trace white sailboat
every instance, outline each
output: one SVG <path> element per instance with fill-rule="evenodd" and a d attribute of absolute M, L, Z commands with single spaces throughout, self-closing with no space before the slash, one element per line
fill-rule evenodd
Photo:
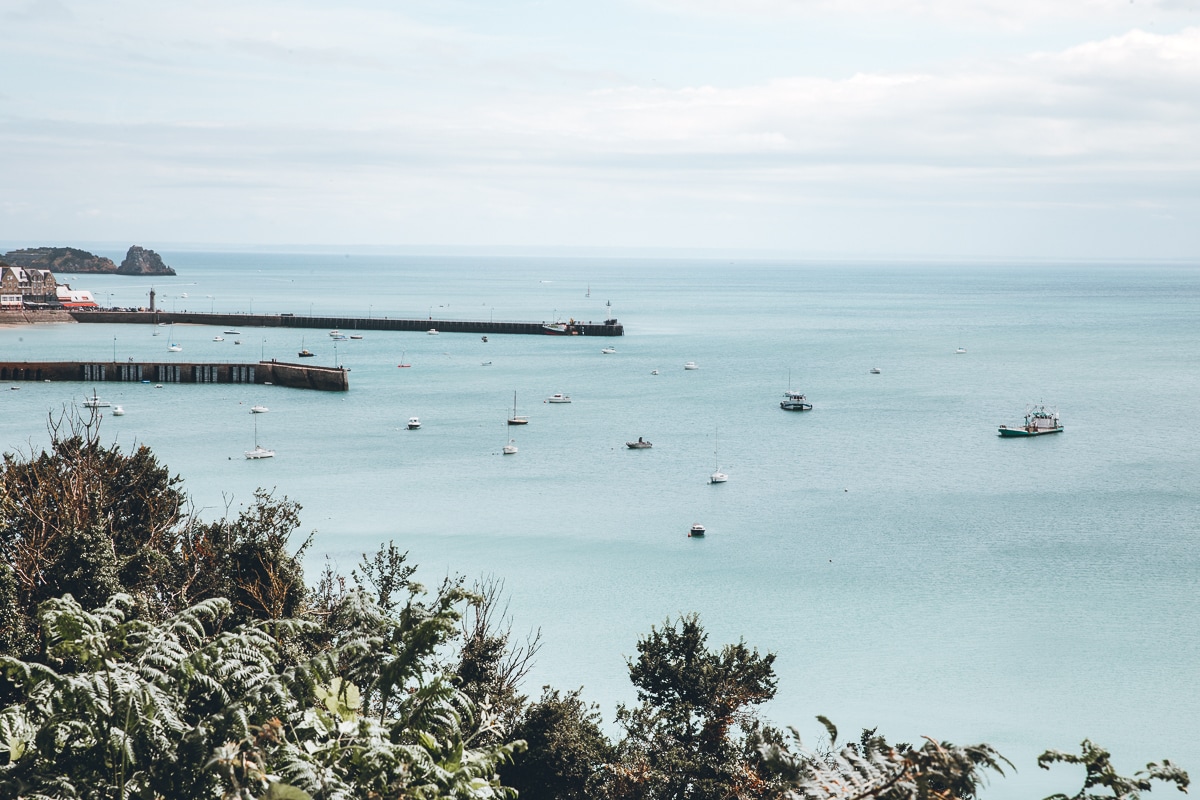
<path fill-rule="evenodd" d="M 728 476 L 720 470 L 717 443 L 717 436 L 715 432 L 714 439 L 714 455 L 715 469 L 710 478 L 709 483 L 712 484 L 724 483 L 728 480 Z"/>
<path fill-rule="evenodd" d="M 507 444 L 503 447 L 503 451 L 502 451 L 504 455 L 516 454 L 518 452 L 518 448 L 515 444 L 515 439 L 510 438 Z"/>
<path fill-rule="evenodd" d="M 244 451 L 245 459 L 252 460 L 270 458 L 275 456 L 275 451 L 262 447 L 258 441 L 257 434 L 257 415 L 253 415 L 254 421 L 254 439 L 255 445 L 254 450 Z"/>
<path fill-rule="evenodd" d="M 509 425 L 523 425 L 528 424 L 528 420 L 525 416 L 517 415 L 517 406 L 516 393 L 514 390 L 514 399 L 512 416 L 508 418 L 507 423 Z"/>

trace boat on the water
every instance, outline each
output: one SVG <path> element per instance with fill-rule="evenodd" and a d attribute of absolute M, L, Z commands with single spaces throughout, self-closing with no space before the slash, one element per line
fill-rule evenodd
<path fill-rule="evenodd" d="M 432 328 L 427 331 L 427 335 L 439 335 L 438 329 Z"/>
<path fill-rule="evenodd" d="M 648 449 L 652 448 L 652 443 L 643 439 L 642 437 L 639 437 L 637 441 L 626 442 L 626 446 L 630 449 Z"/>
<path fill-rule="evenodd" d="M 698 366 L 696 362 L 692 361 L 688 361 L 682 366 L 686 370 L 697 370 Z"/>
<path fill-rule="evenodd" d="M 271 458 L 275 456 L 275 451 L 265 448 L 258 442 L 257 435 L 257 417 L 255 417 L 254 432 L 254 450 L 244 451 L 245 459 L 252 460 Z"/>
<path fill-rule="evenodd" d="M 99 398 L 94 388 L 92 397 L 85 397 L 85 398 L 82 404 L 85 408 L 103 408 L 111 406 L 110 402 Z"/>
<path fill-rule="evenodd" d="M 217 335 L 213 337 L 213 341 L 216 342 L 220 342 L 224 341 L 224 337 L 220 336 L 221 335 Z"/>
<path fill-rule="evenodd" d="M 784 400 L 780 402 L 780 406 L 783 410 L 794 411 L 803 411 L 812 410 L 813 406 L 807 400 L 803 393 L 789 389 L 784 394 Z"/>
<path fill-rule="evenodd" d="M 250 411 L 255 414 L 266 413 L 270 410 L 268 407 L 261 405 L 255 405 L 251 407 Z"/>
<path fill-rule="evenodd" d="M 171 343 L 168 348 L 167 348 L 169 352 L 179 352 L 182 350 L 181 346 L 175 343 Z"/>
<path fill-rule="evenodd" d="M 410 430 L 415 430 L 421 428 L 421 423 L 418 417 L 410 417 L 407 423 L 407 428 Z"/>
<path fill-rule="evenodd" d="M 558 404 L 565 403 L 570 403 L 572 402 L 570 397 L 561 393 L 556 393 L 545 400 L 546 403 Z"/>
<path fill-rule="evenodd" d="M 1004 425 L 999 426 L 999 436 L 1004 437 L 1022 437 L 1035 436 L 1060 432 L 1064 429 L 1057 411 L 1047 409 L 1042 404 L 1031 408 L 1026 414 L 1023 425 L 1011 427 Z"/>
<path fill-rule="evenodd" d="M 617 350 L 613 347 L 609 346 L 609 347 L 602 348 L 601 353 L 604 354 L 615 354 Z"/>
<path fill-rule="evenodd" d="M 512 416 L 507 419 L 507 424 L 511 426 L 516 425 L 524 425 L 528 424 L 528 420 L 525 416 L 517 415 L 516 393 L 514 390 L 514 397 L 513 412 Z"/>
<path fill-rule="evenodd" d="M 710 475 L 709 484 L 717 484 L 727 482 L 728 476 L 720 470 L 719 463 L 719 457 L 717 447 L 717 440 L 715 434 L 714 439 L 714 472 Z"/>
<path fill-rule="evenodd" d="M 542 326 L 543 332 L 550 335 L 570 335 L 572 331 L 571 327 L 568 323 L 560 322 L 555 322 L 551 323 L 544 323 Z"/>
<path fill-rule="evenodd" d="M 224 334 L 229 335 L 241 335 L 241 332 L 235 329 L 228 329 L 224 331 Z M 164 324 L 163 322 L 159 324 Z"/>
<path fill-rule="evenodd" d="M 698 523 L 692 525 L 688 534 L 689 537 L 703 537 L 706 532 L 705 526 Z"/>
<path fill-rule="evenodd" d="M 508 443 L 504 446 L 502 451 L 504 455 L 516 454 L 518 450 L 514 439 L 510 439 Z"/>
<path fill-rule="evenodd" d="M 349 339 L 355 340 L 359 340 L 363 339 L 363 335 L 350 335 Z"/>
<path fill-rule="evenodd" d="M 872 367 L 870 370 L 870 374 L 881 374 L 881 370 L 877 367 Z"/>
<path fill-rule="evenodd" d="M 112 414 L 115 416 L 122 416 L 126 414 L 124 410 L 119 404 L 113 408 Z"/>
<path fill-rule="evenodd" d="M 314 357 L 314 353 L 305 348 L 298 352 L 298 357 L 303 358 Z"/>

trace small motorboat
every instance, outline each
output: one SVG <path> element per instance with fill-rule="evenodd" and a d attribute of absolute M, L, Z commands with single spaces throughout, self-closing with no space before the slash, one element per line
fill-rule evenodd
<path fill-rule="evenodd" d="M 169 352 L 179 352 L 183 349 L 180 345 L 173 343 L 167 348 Z"/>
<path fill-rule="evenodd" d="M 299 358 L 305 358 L 314 357 L 315 354 L 307 349 L 303 349 L 297 353 Z"/>
<path fill-rule="evenodd" d="M 877 367 L 872 367 L 870 370 L 870 374 L 881 374 L 881 370 Z"/>
<path fill-rule="evenodd" d="M 237 340 L 235 340 L 234 343 L 236 345 L 241 345 L 242 343 L 243 342 L 239 339 Z"/>
<path fill-rule="evenodd" d="M 784 393 L 784 400 L 780 402 L 780 406 L 783 410 L 794 411 L 805 411 L 812 410 L 813 406 L 807 400 L 804 394 L 790 389 Z"/>
<path fill-rule="evenodd" d="M 515 440 L 510 439 L 508 443 L 503 447 L 503 454 L 506 455 L 515 454 L 519 451 L 515 444 Z"/>
<path fill-rule="evenodd" d="M 229 335 L 241 335 L 241 332 L 235 329 L 228 329 L 224 331 L 224 334 Z"/>
<path fill-rule="evenodd" d="M 659 373 L 659 371 L 657 369 L 653 369 L 650 374 L 653 375 L 658 375 Z"/>
<path fill-rule="evenodd" d="M 488 342 L 488 337 L 485 335 L 481 337 L 482 342 Z"/>
<path fill-rule="evenodd" d="M 330 338 L 335 341 L 342 341 L 347 340 L 347 336 L 339 333 L 335 335 L 333 334 L 330 335 Z"/>
<path fill-rule="evenodd" d="M 492 366 L 494 362 L 490 361 L 484 361 L 486 362 L 481 362 L 481 366 Z"/>
<path fill-rule="evenodd" d="M 606 347 L 601 350 L 601 354 L 615 354 L 617 350 L 613 347 Z"/>
<path fill-rule="evenodd" d="M 223 336 L 217 335 L 215 336 L 214 336 L 212 341 L 217 342 L 222 342 L 225 340 Z"/>
<path fill-rule="evenodd" d="M 353 340 L 359 340 L 363 339 L 363 335 L 351 335 L 349 338 Z"/>
<path fill-rule="evenodd" d="M 418 417 L 410 417 L 407 423 L 407 428 L 410 430 L 415 430 L 421 428 L 421 423 Z"/>
<path fill-rule="evenodd" d="M 694 537 L 703 537 L 706 532 L 705 526 L 698 523 L 692 525 L 688 534 L 689 538 Z"/>
<path fill-rule="evenodd" d="M 639 437 L 637 441 L 626 442 L 626 446 L 630 449 L 648 449 L 652 448 L 652 443 L 643 439 L 642 437 Z"/>
<path fill-rule="evenodd" d="M 438 329 L 432 328 L 427 331 L 427 335 L 439 335 Z"/>
<path fill-rule="evenodd" d="M 125 415 L 124 409 L 120 405 L 116 405 L 118 406 L 113 407 L 112 414 L 115 416 L 121 416 Z"/>
<path fill-rule="evenodd" d="M 160 389 L 164 388 L 162 383 L 158 384 L 155 384 L 154 387 L 156 389 Z"/>
<path fill-rule="evenodd" d="M 269 412 L 269 408 L 265 406 L 261 405 L 255 405 L 251 407 L 250 412 L 256 414 L 265 413 Z"/>
<path fill-rule="evenodd" d="M 93 395 L 85 398 L 82 404 L 85 408 L 105 408 L 111 406 L 110 402 L 99 398 L 94 389 L 93 391 Z"/>
<path fill-rule="evenodd" d="M 960 347 L 956 349 L 955 353 L 958 354 L 964 354 L 967 352 L 965 348 Z"/>
<path fill-rule="evenodd" d="M 572 402 L 570 397 L 561 393 L 556 393 L 545 400 L 546 403 L 559 404 Z"/>
<path fill-rule="evenodd" d="M 329 335 L 332 339 L 343 335 L 340 330 L 334 329 L 329 332 Z"/>
<path fill-rule="evenodd" d="M 729 477 L 718 469 L 710 477 L 709 483 L 712 484 L 726 483 Z"/>
<path fill-rule="evenodd" d="M 693 361 L 689 361 L 684 364 L 683 368 L 686 370 L 698 370 L 698 365 Z"/>

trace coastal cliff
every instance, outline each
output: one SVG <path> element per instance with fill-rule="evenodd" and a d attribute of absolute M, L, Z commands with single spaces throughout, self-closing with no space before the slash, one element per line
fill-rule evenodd
<path fill-rule="evenodd" d="M 42 247 L 13 250 L 0 257 L 0 262 L 19 267 L 33 269 L 47 269 L 54 273 L 143 275 L 176 276 L 175 270 L 165 264 L 160 256 L 152 250 L 135 245 L 130 248 L 120 267 L 110 259 L 80 249 L 68 247 Z"/>

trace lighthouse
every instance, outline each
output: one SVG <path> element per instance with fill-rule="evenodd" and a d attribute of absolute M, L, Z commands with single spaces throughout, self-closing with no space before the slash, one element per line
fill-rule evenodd
<path fill-rule="evenodd" d="M 612 311 L 612 305 L 611 300 L 606 302 L 607 313 L 607 317 L 604 324 L 607 325 L 617 325 L 617 320 Z"/>

